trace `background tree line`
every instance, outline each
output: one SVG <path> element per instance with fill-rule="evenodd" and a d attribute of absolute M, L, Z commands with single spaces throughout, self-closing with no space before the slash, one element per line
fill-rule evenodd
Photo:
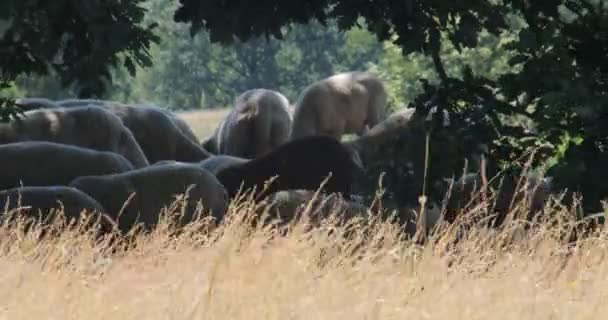
<path fill-rule="evenodd" d="M 133 79 L 124 68 L 116 67 L 110 69 L 114 84 L 101 94 L 103 98 L 132 102 L 149 101 L 176 110 L 227 107 L 238 94 L 252 87 L 267 87 L 280 90 L 293 102 L 303 88 L 312 82 L 339 72 L 351 70 L 374 70 L 387 82 L 391 106 L 400 106 L 410 101 L 422 91 L 417 79 L 421 77 L 437 80 L 431 61 L 422 54 L 416 53 L 404 56 L 399 47 L 389 41 L 379 41 L 375 35 L 364 28 L 355 26 L 345 30 L 339 29 L 334 19 L 325 27 L 315 20 L 303 25 L 292 24 L 283 39 L 267 39 L 262 35 L 225 45 L 211 42 L 207 31 L 202 30 L 190 39 L 188 26 L 168 19 L 179 5 L 175 0 L 149 0 L 141 5 L 149 11 L 142 23 L 157 23 L 156 32 L 160 39 L 159 44 L 151 45 L 150 56 L 153 63 L 150 67 L 137 67 L 137 74 Z M 449 74 L 456 74 L 463 63 L 475 63 L 475 68 L 484 74 L 495 77 L 507 69 L 505 51 L 498 48 L 500 39 L 485 33 L 484 44 L 478 49 L 459 53 L 451 46 L 442 51 L 449 63 Z M 77 96 L 76 84 L 63 88 L 55 72 L 45 76 L 22 74 L 14 82 L 10 92 L 13 97 L 28 96 L 41 96 L 59 99 Z"/>
<path fill-rule="evenodd" d="M 93 0 L 80 3 L 64 0 L 51 2 L 9 0 L 0 5 L 0 59 L 2 95 L 0 106 L 9 106 L 11 97 L 27 96 L 68 97 L 97 97 L 133 102 L 151 101 L 172 109 L 196 109 L 228 105 L 239 92 L 252 87 L 274 88 L 284 92 L 292 102 L 308 83 L 341 71 L 368 69 L 377 72 L 387 83 L 392 108 L 410 104 L 423 116 L 433 109 L 448 111 L 452 120 L 449 126 L 433 132 L 434 138 L 446 133 L 463 146 L 460 156 L 471 156 L 467 145 L 485 144 L 498 168 L 520 168 L 520 157 L 524 152 L 544 145 L 543 153 L 533 165 L 546 165 L 558 185 L 584 193 L 588 210 L 600 210 L 599 201 L 608 194 L 608 170 L 604 169 L 608 123 L 605 119 L 608 63 L 608 22 L 605 0 L 557 0 L 545 1 L 507 0 L 468 0 L 453 2 L 410 0 L 405 1 L 355 2 L 340 0 L 310 0 L 298 2 L 275 2 L 168 0 L 109 1 Z M 390 158 L 408 157 L 391 152 Z M 12 108 L 2 107 L 4 117 Z"/>

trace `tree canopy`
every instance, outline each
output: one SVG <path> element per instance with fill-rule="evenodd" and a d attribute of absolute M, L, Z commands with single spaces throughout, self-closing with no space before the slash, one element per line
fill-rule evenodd
<path fill-rule="evenodd" d="M 7 88 L 16 77 L 22 74 L 36 74 L 43 75 L 53 71 L 58 77 L 62 86 L 77 84 L 80 96 L 87 97 L 101 94 L 111 82 L 110 68 L 115 67 L 120 64 L 127 68 L 131 74 L 135 73 L 136 66 L 148 66 L 152 64 L 148 50 L 151 44 L 158 42 L 158 36 L 153 32 L 154 24 L 145 26 L 138 25 L 145 15 L 145 10 L 140 6 L 141 0 L 130 1 L 110 0 L 72 1 L 68 0 L 46 1 L 25 1 L 7 0 L 0 3 L 0 87 Z M 11 101 L 5 98 L 1 102 L 4 107 Z M 4 114 L 10 114 L 6 108 L 2 108 Z"/>
<path fill-rule="evenodd" d="M 486 142 L 492 145 L 501 160 L 513 161 L 526 148 L 548 143 L 552 152 L 547 156 L 556 161 L 563 160 L 555 169 L 555 174 L 564 177 L 567 185 L 598 196 L 589 197 L 594 203 L 608 190 L 600 187 L 608 185 L 602 175 L 595 174 L 599 167 L 597 163 L 605 151 L 608 122 L 604 121 L 606 100 L 608 20 L 604 0 L 570 0 L 532 1 L 513 0 L 495 1 L 379 1 L 316 1 L 284 2 L 206 1 L 180 0 L 181 7 L 175 12 L 175 20 L 190 23 L 192 33 L 203 28 L 209 31 L 212 41 L 229 43 L 235 39 L 245 39 L 258 35 L 281 37 L 281 28 L 292 22 L 304 22 L 314 18 L 322 22 L 334 17 L 341 28 L 347 28 L 357 23 L 359 17 L 365 18 L 367 29 L 383 40 L 395 35 L 394 42 L 407 53 L 420 52 L 431 57 L 440 81 L 438 85 L 425 85 L 425 91 L 414 106 L 423 111 L 435 106 L 461 116 L 457 126 L 467 126 Z M 497 80 L 473 74 L 468 66 L 463 66 L 462 79 L 448 76 L 440 52 L 446 41 L 458 49 L 478 46 L 482 30 L 495 35 L 514 31 L 513 22 L 508 20 L 513 16 L 523 20 L 524 26 L 517 30 L 517 38 L 511 41 L 507 48 L 515 54 L 509 62 L 515 71 L 503 75 Z M 534 122 L 533 130 L 509 124 L 500 115 L 526 117 Z M 224 16 L 231 17 L 229 25 L 224 23 Z M 265 17 L 272 12 L 272 20 Z"/>

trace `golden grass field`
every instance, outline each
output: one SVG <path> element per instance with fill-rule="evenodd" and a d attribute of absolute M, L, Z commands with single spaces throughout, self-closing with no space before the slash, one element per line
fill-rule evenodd
<path fill-rule="evenodd" d="M 230 222 L 205 233 L 188 229 L 178 236 L 171 236 L 169 227 L 163 225 L 150 234 L 140 234 L 134 239 L 135 249 L 110 251 L 104 243 L 93 243 L 90 234 L 73 229 L 42 240 L 14 225 L 0 226 L 0 318 L 5 319 L 602 319 L 608 310 L 608 264 L 605 257 L 608 252 L 604 235 L 582 242 L 569 250 L 555 239 L 553 230 L 544 228 L 517 241 L 510 241 L 512 228 L 495 235 L 480 230 L 451 249 L 446 245 L 451 236 L 448 232 L 423 247 L 401 237 L 396 226 L 382 221 L 362 221 L 346 226 L 327 220 L 319 228 L 307 229 L 304 222 L 295 223 L 287 235 L 280 236 L 270 228 L 249 228 L 241 219 L 249 213 L 247 206 L 232 206 Z"/>
<path fill-rule="evenodd" d="M 444 228 L 423 247 L 401 236 L 396 226 L 381 220 L 361 220 L 345 226 L 328 219 L 318 228 L 306 228 L 305 220 L 295 223 L 286 235 L 280 237 L 273 228 L 251 228 L 243 221 L 251 212 L 252 203 L 232 204 L 227 223 L 207 232 L 194 231 L 205 222 L 199 221 L 177 236 L 164 224 L 150 234 L 138 234 L 134 240 L 135 248 L 111 251 L 106 242 L 95 243 L 87 230 L 66 230 L 59 235 L 39 240 L 34 233 L 25 233 L 19 225 L 0 224 L 0 319 L 332 319 L 604 319 L 608 311 L 608 241 L 603 233 L 569 247 L 557 240 L 557 229 L 542 226 L 523 236 L 513 237 L 516 226 L 493 234 L 477 227 L 454 247 L 448 245 L 454 237 L 453 229 Z M 218 119 L 218 114 L 186 116 L 203 136 L 210 129 L 203 119 Z M 557 218 L 566 215 L 569 210 L 556 205 L 551 209 Z"/>
<path fill-rule="evenodd" d="M 201 140 L 211 135 L 219 123 L 225 116 L 228 112 L 230 108 L 221 108 L 207 111 L 189 111 L 177 112 L 178 116 L 186 121 L 192 128 L 197 137 Z"/>

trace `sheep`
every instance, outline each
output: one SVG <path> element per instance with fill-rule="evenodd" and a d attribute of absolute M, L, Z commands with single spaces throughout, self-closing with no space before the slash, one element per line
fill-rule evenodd
<path fill-rule="evenodd" d="M 353 182 L 357 167 L 348 149 L 333 137 L 325 136 L 312 136 L 295 140 L 282 145 L 265 155 L 241 164 L 232 165 L 219 171 L 216 176 L 226 188 L 230 197 L 237 194 L 242 183 L 244 191 L 256 187 L 257 192 L 261 190 L 266 182 L 274 176 L 278 176 L 276 180 L 263 192 L 258 197 L 264 197 L 277 191 L 294 189 L 317 190 L 331 172 L 331 177 L 322 190 L 329 193 L 336 192 L 340 193 L 345 197 L 350 197 Z"/>
<path fill-rule="evenodd" d="M 304 210 L 308 204 L 312 205 L 311 210 L 309 213 L 312 220 L 313 224 L 318 226 L 321 220 L 328 217 L 333 213 L 338 214 L 341 221 L 345 221 L 356 216 L 364 216 L 367 209 L 365 206 L 354 201 L 347 200 L 340 197 L 335 194 L 330 195 L 326 194 L 321 194 L 315 199 L 315 191 L 298 189 L 300 190 L 286 190 L 280 191 L 270 194 L 266 200 L 268 204 L 269 216 L 270 219 L 278 219 L 279 225 L 284 225 L 291 222 L 304 212 Z"/>
<path fill-rule="evenodd" d="M 132 163 L 135 168 L 148 167 L 149 163 L 142 150 L 129 129 L 124 126 L 119 118 L 110 112 L 102 108 L 93 106 L 85 107 L 46 109 L 41 109 L 24 112 L 23 119 L 14 119 L 6 123 L 0 123 L 0 144 L 24 141 L 47 141 L 73 145 L 103 151 L 111 151 L 122 155 Z"/>
<path fill-rule="evenodd" d="M 46 98 L 22 98 L 15 101 L 23 110 L 27 111 L 37 109 L 48 108 L 71 107 L 78 107 L 90 105 L 94 105 L 102 107 L 106 107 L 109 105 L 115 104 L 117 102 L 94 99 L 70 99 L 54 101 Z M 182 119 L 169 110 L 163 109 L 153 104 L 135 104 L 134 107 L 138 107 L 142 106 L 147 107 L 157 108 L 171 118 L 171 119 L 182 133 L 183 134 L 194 143 L 198 143 L 198 139 L 191 128 L 186 121 Z"/>
<path fill-rule="evenodd" d="M 75 188 L 64 186 L 35 186 L 31 187 L 22 187 L 0 190 L 0 212 L 2 212 L 2 218 L 7 218 L 11 212 L 17 213 L 22 217 L 35 219 L 40 218 L 42 222 L 48 223 L 53 222 L 59 211 L 65 217 L 68 223 L 75 220 L 78 221 L 81 214 L 90 215 L 95 215 L 95 219 L 92 219 L 87 222 L 99 222 L 101 227 L 101 232 L 109 232 L 113 225 L 113 221 L 104 216 L 105 210 L 98 202 L 83 192 Z"/>
<path fill-rule="evenodd" d="M 53 101 L 49 99 L 43 98 L 20 98 L 15 101 L 15 104 L 20 107 L 22 111 L 27 111 L 39 109 L 48 109 L 59 108 L 59 106 Z"/>
<path fill-rule="evenodd" d="M 108 101 L 101 100 L 97 99 L 67 99 L 63 100 L 59 100 L 55 102 L 55 103 L 61 107 L 80 107 L 88 105 L 91 105 L 104 106 Z"/>
<path fill-rule="evenodd" d="M 159 109 L 165 112 L 173 121 L 182 134 L 191 141 L 196 144 L 199 144 L 199 141 L 196 135 L 188 123 L 183 119 L 174 113 L 167 110 L 161 109 Z"/>
<path fill-rule="evenodd" d="M 188 197 L 183 221 L 187 222 L 191 220 L 195 212 L 197 202 L 202 201 L 205 212 L 210 212 L 216 222 L 221 221 L 228 204 L 228 197 L 225 188 L 214 175 L 194 164 L 176 163 L 155 165 L 123 173 L 98 176 L 87 176 L 74 179 L 69 185 L 86 193 L 98 201 L 108 212 L 112 219 L 117 222 L 120 231 L 126 232 L 137 223 L 142 223 L 146 231 L 158 223 L 159 216 L 163 207 L 171 205 L 176 195 L 183 194 L 188 191 Z M 128 202 L 122 215 L 118 216 L 121 209 L 132 193 L 136 195 Z M 188 190 L 191 185 L 192 189 Z"/>
<path fill-rule="evenodd" d="M 259 88 L 245 91 L 235 99 L 234 107 L 218 126 L 212 136 L 203 142 L 203 147 L 212 153 L 230 155 L 245 158 L 256 158 L 267 153 L 287 141 L 290 133 L 292 120 L 288 109 L 289 103 L 287 98 L 279 92 L 267 89 Z"/>
<path fill-rule="evenodd" d="M 344 141 L 343 144 L 348 148 L 351 153 L 353 158 L 358 166 L 363 168 L 364 166 L 362 154 L 368 155 L 374 152 L 377 146 L 392 138 L 398 137 L 403 130 L 407 130 L 409 122 L 413 115 L 415 110 L 414 108 L 404 108 L 392 114 L 381 122 L 372 127 L 372 128 L 360 136 L 348 141 Z"/>
<path fill-rule="evenodd" d="M 290 139 L 295 139 L 306 136 L 325 134 L 341 140 L 342 135 L 353 133 L 360 136 L 385 118 L 385 112 L 387 96 L 383 83 L 373 73 L 356 71 L 337 74 L 311 84 L 304 90 L 294 108 L 293 122 Z"/>
<path fill-rule="evenodd" d="M 212 155 L 183 134 L 174 121 L 167 113 L 158 108 L 141 106 L 137 107 L 121 104 L 113 104 L 106 107 L 115 113 L 132 132 L 144 152 L 151 163 L 163 160 L 172 160 L 188 162 L 202 161 Z"/>
<path fill-rule="evenodd" d="M 376 145 L 380 144 L 393 137 L 399 134 L 400 131 L 407 129 L 410 120 L 414 114 L 415 110 L 414 108 L 404 108 L 395 112 L 360 136 L 352 140 L 343 142 L 347 146 L 352 148 L 359 152 L 372 150 Z"/>
<path fill-rule="evenodd" d="M 60 102 L 59 105 L 78 107 L 90 103 L 109 110 L 122 120 L 123 124 L 130 130 L 141 147 L 149 162 L 154 163 L 163 160 L 174 160 L 188 162 L 202 161 L 212 155 L 201 147 L 186 123 L 169 112 L 153 105 L 129 105 L 116 102 L 99 100 L 83 100 L 73 99 Z"/>
<path fill-rule="evenodd" d="M 226 155 L 216 155 L 202 161 L 198 165 L 216 175 L 222 170 L 231 166 L 243 164 L 251 160 L 249 159 L 237 157 Z"/>
<path fill-rule="evenodd" d="M 25 141 L 0 145 L 0 189 L 19 187 L 21 183 L 25 186 L 41 186 L 66 185 L 71 181 L 79 176 L 121 173 L 133 170 L 134 166 L 124 157 L 113 152 L 101 151 L 64 144 L 42 141 Z"/>
<path fill-rule="evenodd" d="M 172 112 L 168 110 L 162 108 L 154 104 L 146 103 L 138 103 L 128 106 L 139 107 L 144 107 L 153 108 L 158 110 L 166 114 L 175 124 L 184 136 L 189 139 L 194 143 L 198 143 L 198 139 L 188 124 L 184 120 L 180 118 Z M 85 106 L 86 105 L 92 104 L 104 107 L 109 107 L 110 110 L 112 110 L 111 106 L 116 105 L 121 105 L 117 102 L 113 101 L 100 100 L 94 99 L 69 99 L 65 100 L 57 101 L 57 105 L 65 107 Z"/>
<path fill-rule="evenodd" d="M 226 168 L 236 165 L 242 164 L 251 160 L 243 158 L 230 156 L 226 155 L 214 155 L 204 160 L 199 162 L 183 162 L 172 160 L 167 160 L 159 161 L 153 164 L 154 165 L 179 164 L 179 163 L 186 164 L 195 164 L 204 169 L 210 172 L 215 175 L 220 171 Z"/>
<path fill-rule="evenodd" d="M 157 109 L 166 114 L 174 123 L 183 135 L 187 138 L 194 143 L 199 144 L 198 138 L 186 121 L 181 118 L 175 113 L 169 110 L 165 109 L 153 104 L 135 104 L 134 107 L 148 107 Z"/>
<path fill-rule="evenodd" d="M 522 177 L 507 175 L 503 178 L 499 178 L 495 182 L 500 184 L 495 197 L 489 204 L 497 214 L 491 225 L 495 227 L 502 225 L 506 218 L 509 211 L 522 203 L 524 194 L 527 198 L 524 203 L 526 203 L 527 214 L 523 219 L 530 220 L 543 209 L 551 191 L 551 178 L 547 177 L 541 178 L 529 174 Z M 460 178 L 453 184 L 447 201 L 445 219 L 447 223 L 453 223 L 466 207 L 472 203 L 478 203 L 481 199 L 478 193 L 482 186 L 481 174 L 477 173 L 467 173 Z M 446 195 L 451 179 L 446 179 L 436 183 L 443 185 L 437 188 L 439 190 L 445 190 Z M 520 188 L 516 189 L 518 185 L 518 180 L 521 185 Z"/>

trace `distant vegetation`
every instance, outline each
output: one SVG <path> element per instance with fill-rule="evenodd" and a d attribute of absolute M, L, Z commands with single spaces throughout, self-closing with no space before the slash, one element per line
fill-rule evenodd
<path fill-rule="evenodd" d="M 171 109 L 198 109 L 222 107 L 229 105 L 238 94 L 247 89 L 257 87 L 266 87 L 280 90 L 293 102 L 303 88 L 312 82 L 339 72 L 351 70 L 371 70 L 377 72 L 387 83 L 391 106 L 396 108 L 412 101 L 423 90 L 417 78 L 427 78 L 436 83 L 438 79 L 431 60 L 418 52 L 403 56 L 401 49 L 390 41 L 379 41 L 375 35 L 364 28 L 355 26 L 342 31 L 332 19 L 326 28 L 315 20 L 305 25 L 291 24 L 282 40 L 260 36 L 226 45 L 210 42 L 209 33 L 203 29 L 191 39 L 188 26 L 166 18 L 172 15 L 178 4 L 173 0 L 150 0 L 141 5 L 149 10 L 143 23 L 159 23 L 156 30 L 161 42 L 151 46 L 150 54 L 153 65 L 145 68 L 138 66 L 136 75 L 133 79 L 124 68 L 111 68 L 113 83 L 100 97 L 107 99 L 134 102 L 150 101 Z M 458 76 L 463 64 L 472 64 L 475 71 L 485 76 L 495 78 L 509 70 L 507 52 L 500 46 L 504 40 L 484 32 L 481 47 L 460 53 L 452 46 L 447 46 L 442 50 L 448 74 Z M 11 90 L 11 96 L 41 96 L 59 99 L 75 97 L 78 93 L 76 84 L 63 89 L 54 72 L 47 76 L 21 75 L 17 78 Z"/>

